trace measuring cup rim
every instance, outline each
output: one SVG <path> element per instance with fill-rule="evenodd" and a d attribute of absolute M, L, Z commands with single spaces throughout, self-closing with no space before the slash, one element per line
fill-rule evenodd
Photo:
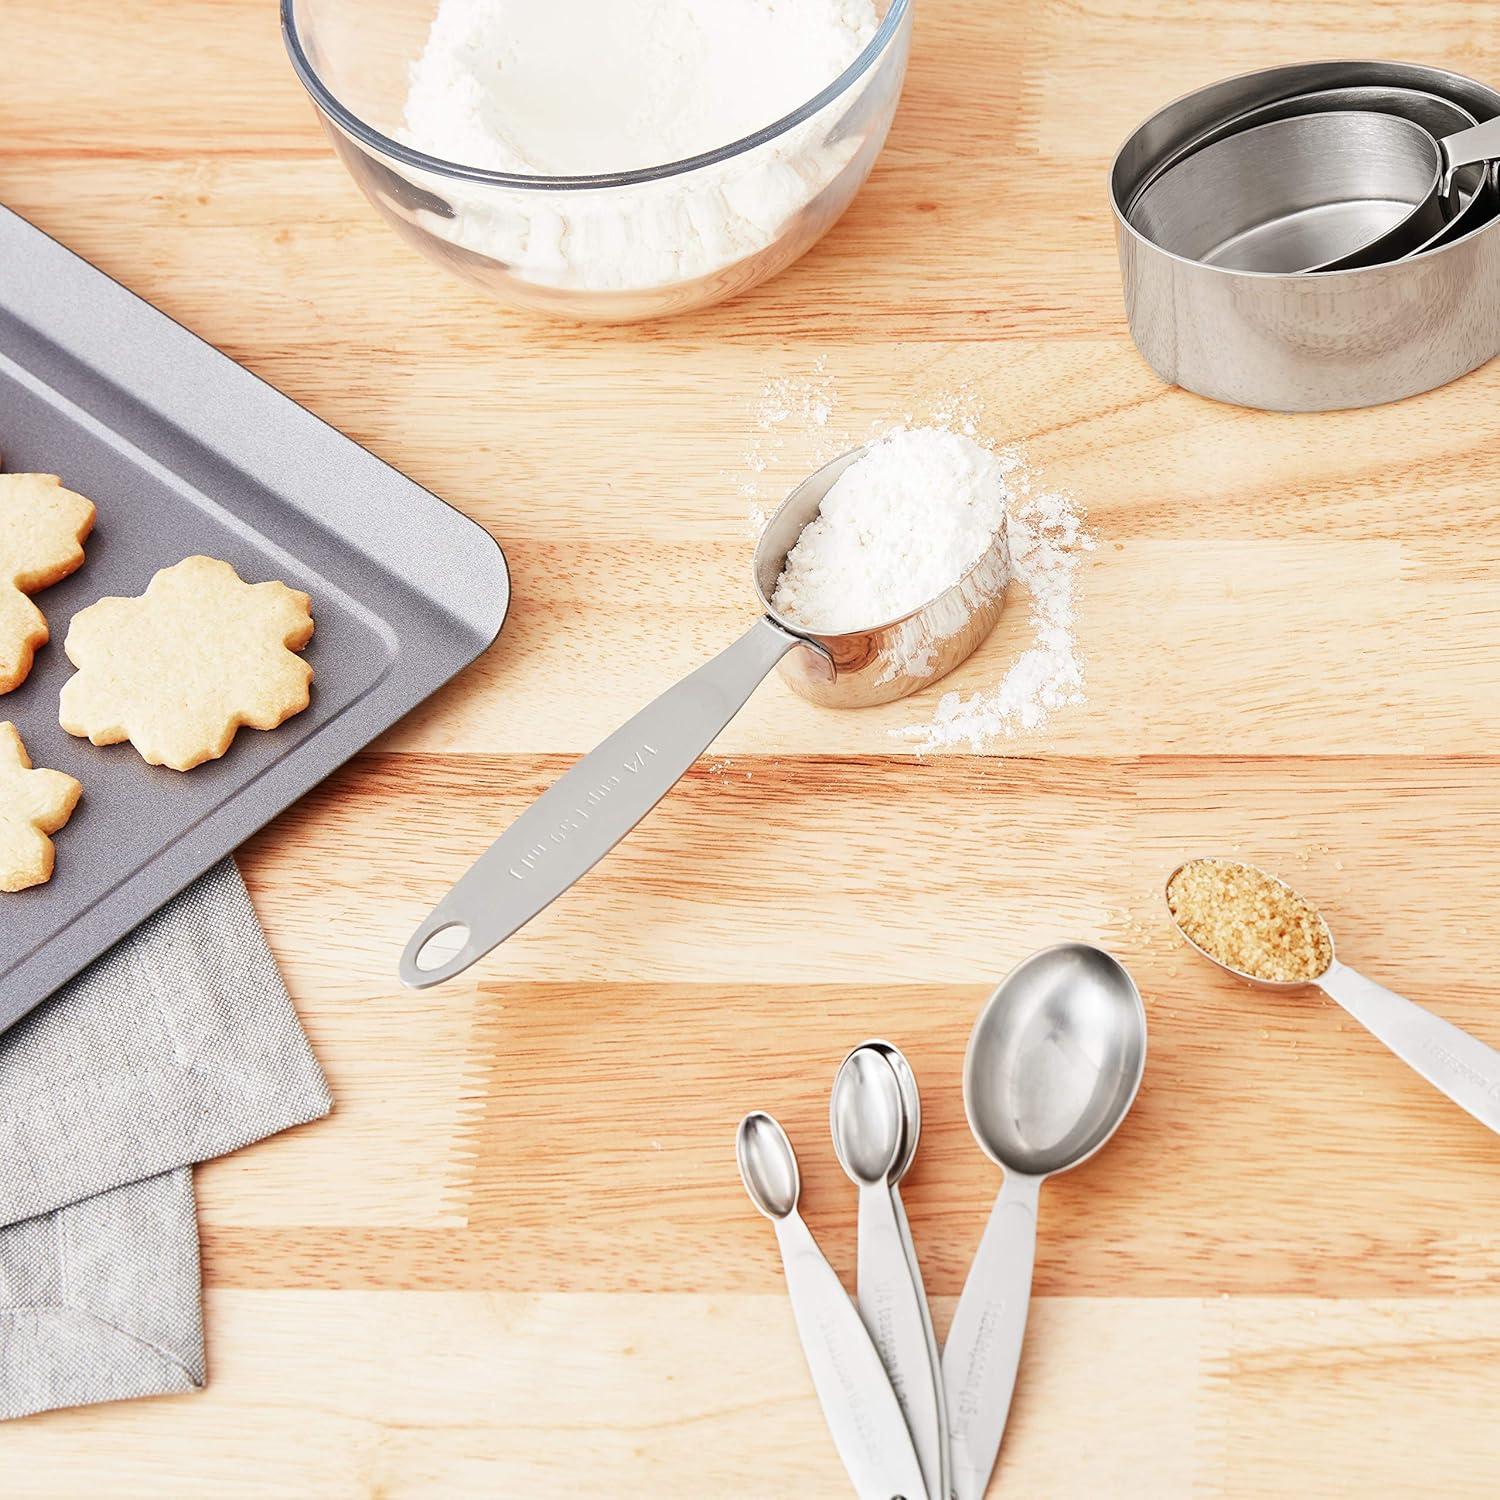
<path fill-rule="evenodd" d="M 1268 100 L 1240 113 L 1227 116 L 1184 143 L 1151 168 L 1132 191 L 1123 211 L 1130 216 L 1143 195 L 1165 174 L 1211 145 L 1272 121 L 1261 116 L 1303 104 L 1314 106 L 1276 117 L 1297 118 L 1314 113 L 1389 113 L 1427 129 L 1401 110 L 1394 97 L 1422 101 L 1426 106 L 1448 111 L 1462 122 L 1459 127 L 1463 131 L 1480 123 L 1477 116 L 1464 105 L 1439 93 L 1400 84 L 1336 84 Z M 1332 100 L 1357 95 L 1378 96 L 1384 103 L 1363 99 L 1356 103 L 1336 104 Z M 1202 140 L 1205 135 L 1215 135 L 1213 140 Z"/>
<path fill-rule="evenodd" d="M 1292 992 L 1316 987 L 1339 964 L 1333 931 L 1321 910 L 1287 882 L 1260 865 L 1226 855 L 1198 855 L 1182 861 L 1170 872 L 1163 884 L 1162 892 L 1169 918 L 1181 938 L 1196 952 L 1222 971 L 1257 987 L 1280 992 Z M 1204 862 L 1230 864 L 1255 871 L 1306 903 L 1314 910 L 1329 942 L 1330 959 L 1326 968 L 1317 975 L 1304 980 L 1282 981 L 1264 979 L 1237 969 L 1219 959 L 1196 942 L 1181 925 L 1172 909 L 1169 896 L 1171 883 L 1187 866 Z"/>
<path fill-rule="evenodd" d="M 882 437 L 856 447 L 826 462 L 796 484 L 768 519 L 757 541 L 751 567 L 755 594 L 766 616 L 781 629 L 800 639 L 818 644 L 834 643 L 889 631 L 931 610 L 956 593 L 992 558 L 998 546 L 1005 549 L 1007 586 L 1010 575 L 1008 548 L 1008 511 L 1006 522 L 992 534 L 986 547 L 955 581 L 921 604 L 891 619 L 845 631 L 819 631 L 788 619 L 775 609 L 761 584 L 757 564 L 766 535 L 805 487 L 834 466 L 840 466 L 840 474 L 886 438 Z M 838 473 L 830 481 L 819 500 L 819 508 L 804 524 L 802 531 L 816 519 L 828 490 L 838 478 Z M 782 556 L 777 578 L 781 575 L 795 540 Z"/>

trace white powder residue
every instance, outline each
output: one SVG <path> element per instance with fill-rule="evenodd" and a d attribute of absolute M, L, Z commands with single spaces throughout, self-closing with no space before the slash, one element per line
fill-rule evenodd
<path fill-rule="evenodd" d="M 964 434 L 929 427 L 899 430 L 880 440 L 841 474 L 824 496 L 817 516 L 805 528 L 787 556 L 771 602 L 784 618 L 825 635 L 859 630 L 905 617 L 951 587 L 987 551 L 1006 524 L 1006 462 Z"/>
<path fill-rule="evenodd" d="M 750 535 L 758 539 L 774 508 L 768 475 L 788 460 L 787 444 L 794 439 L 803 450 L 796 456 L 809 470 L 859 444 L 829 425 L 837 399 L 832 380 L 827 371 L 826 356 L 819 356 L 806 377 L 774 377 L 764 382 L 753 409 L 753 434 L 737 484 L 748 504 L 747 525 Z"/>
<path fill-rule="evenodd" d="M 979 752 L 999 741 L 1042 731 L 1057 711 L 1085 702 L 1083 656 L 1075 632 L 1082 557 L 1096 547 L 1078 507 L 1066 492 L 1039 486 L 1020 447 L 1008 446 L 995 453 L 1005 470 L 1012 584 L 1006 610 L 1027 608 L 1028 640 L 985 685 L 973 681 L 989 652 L 959 668 L 930 719 L 892 732 L 915 744 L 919 753 L 962 747 Z M 737 485 L 749 505 L 748 530 L 757 539 L 775 505 L 805 473 L 859 444 L 916 426 L 945 428 L 988 445 L 986 403 L 970 381 L 919 397 L 897 422 L 876 419 L 862 430 L 851 422 L 824 360 L 820 358 L 807 376 L 780 376 L 766 382 L 750 410 L 752 433 Z"/>
<path fill-rule="evenodd" d="M 458 0 L 441 0 L 423 51 L 412 67 L 401 139 L 429 155 L 468 166 L 527 175 L 595 175 L 666 165 L 740 140 L 794 111 L 839 76 L 871 39 L 879 23 L 872 0 Z M 625 188 L 550 194 L 432 181 L 456 210 L 454 219 L 423 213 L 423 226 L 546 284 L 610 290 L 664 286 L 714 273 L 770 245 L 859 149 L 858 132 L 829 132 L 827 119 L 815 119 L 732 161 L 685 176 Z"/>
<path fill-rule="evenodd" d="M 963 746 L 979 752 L 995 740 L 1041 729 L 1056 710 L 1084 702 L 1083 667 L 1075 635 L 1078 568 L 1081 554 L 1095 546 L 1069 496 L 1057 491 L 1034 493 L 1023 469 L 1012 482 L 1017 494 L 1009 511 L 1009 535 L 1012 558 L 1012 582 L 1027 589 L 1032 640 L 1011 663 L 997 685 L 965 696 L 958 690 L 943 694 L 930 721 L 895 731 L 900 737 L 915 741 L 919 752 Z"/>

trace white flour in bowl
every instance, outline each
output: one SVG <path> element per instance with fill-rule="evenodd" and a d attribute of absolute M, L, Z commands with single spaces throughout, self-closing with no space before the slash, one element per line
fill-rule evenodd
<path fill-rule="evenodd" d="M 731 144 L 792 112 L 837 78 L 874 36 L 879 20 L 870 0 L 441 0 L 424 49 L 412 68 L 401 139 L 429 155 L 459 164 L 527 175 L 581 176 L 660 166 Z M 682 177 L 625 189 L 547 193 L 454 185 L 444 188 L 458 215 L 426 226 L 548 284 L 602 289 L 646 289 L 710 274 L 767 247 L 851 157 L 858 141 L 828 139 L 827 121 L 814 120 L 740 159 Z"/>
<path fill-rule="evenodd" d="M 938 428 L 901 429 L 881 439 L 841 474 L 825 495 L 816 518 L 806 526 L 788 555 L 770 603 L 787 620 L 824 635 L 855 631 L 901 618 L 929 602 L 956 583 L 988 549 L 996 533 L 1006 526 L 1006 462 L 964 434 Z"/>

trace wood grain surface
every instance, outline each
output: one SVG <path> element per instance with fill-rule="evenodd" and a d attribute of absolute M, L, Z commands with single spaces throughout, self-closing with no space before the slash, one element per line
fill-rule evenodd
<path fill-rule="evenodd" d="M 646 328 L 590 331 L 510 314 L 421 261 L 384 229 L 337 165 L 282 54 L 271 0 L 6 0 L 0 11 L 0 199 L 491 529 L 514 569 L 513 617 L 488 657 L 244 849 L 253 898 L 338 1099 L 332 1118 L 200 1170 L 211 1384 L 202 1395 L 47 1415 L 0 1432 L 0 1492 L 10 1496 L 826 1496 L 846 1493 L 797 1349 L 772 1235 L 746 1202 L 733 1168 L 733 1124 L 752 1106 L 778 1113 L 801 1151 L 807 1215 L 837 1266 L 852 1272 L 854 1199 L 827 1144 L 827 1087 L 846 1048 L 875 1033 L 906 1048 L 924 1087 L 925 1134 L 906 1199 L 942 1329 L 999 1181 L 964 1126 L 959 1067 L 975 1009 L 998 977 L 1035 947 L 1069 936 L 1104 942 L 1132 968 L 1148 1001 L 1152 1050 L 1139 1105 L 1106 1153 L 1044 1191 L 1034 1314 L 995 1494 L 1038 1497 L 1493 1496 L 1500 1462 L 1500 1146 L 1321 999 L 1252 993 L 1187 958 L 1163 925 L 1159 883 L 1185 853 L 1238 849 L 1289 875 L 1328 910 L 1345 958 L 1498 1044 L 1495 888 L 1499 880 L 1500 366 L 1387 410 L 1299 418 L 1242 412 L 1162 387 L 1134 353 L 1124 326 L 1103 178 L 1113 150 L 1144 113 L 1193 86 L 1251 67 L 1335 54 L 1427 60 L 1500 83 L 1500 38 L 1464 0 L 1428 4 L 919 0 L 909 82 L 887 149 L 857 204 L 823 244 L 779 280 L 728 306 Z M 757 396 L 770 379 L 827 379 L 850 431 L 970 390 L 991 436 L 1023 443 L 1039 475 L 1077 497 L 1100 541 L 1080 575 L 1087 701 L 990 754 L 918 756 L 889 733 L 937 699 L 850 715 L 812 709 L 772 681 L 636 836 L 483 967 L 427 995 L 402 992 L 393 965 L 410 928 L 497 831 L 578 755 L 749 619 L 745 485 L 789 485 L 829 434 L 792 432 L 756 473 Z M 1027 634 L 1020 606 L 953 686 L 991 684 Z"/>

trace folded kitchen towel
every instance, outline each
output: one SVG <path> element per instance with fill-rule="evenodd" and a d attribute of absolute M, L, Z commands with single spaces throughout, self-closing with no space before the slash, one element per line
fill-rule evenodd
<path fill-rule="evenodd" d="M 0 1419 L 66 1406 L 192 1389 L 204 1383 L 200 1279 L 190 1166 L 328 1113 L 331 1098 L 262 934 L 235 864 L 226 859 L 0 1039 Z"/>

